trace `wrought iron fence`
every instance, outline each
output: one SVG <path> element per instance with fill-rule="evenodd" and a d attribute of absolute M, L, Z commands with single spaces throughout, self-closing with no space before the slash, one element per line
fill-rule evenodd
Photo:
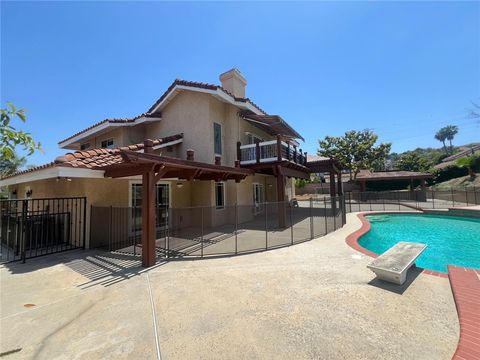
<path fill-rule="evenodd" d="M 225 255 L 234 255 L 266 250 L 292 245 L 325 235 L 345 225 L 345 208 L 344 197 L 331 198 L 329 197 L 289 202 L 271 202 L 252 205 L 237 205 L 227 206 L 221 209 L 209 207 L 157 208 L 156 250 L 159 257 L 203 257 Z M 139 255 L 141 254 L 141 219 L 133 215 L 139 211 L 135 208 L 101 207 L 92 206 L 91 213 L 90 247 Z"/>
<path fill-rule="evenodd" d="M 86 197 L 72 197 L 70 198 L 55 198 L 8 200 L 0 200 L 0 237 L 1 251 L 0 262 L 6 262 L 20 260 L 24 261 L 30 258 L 77 248 L 84 248 L 85 242 Z"/>
<path fill-rule="evenodd" d="M 397 211 L 417 209 L 443 209 L 465 207 L 480 205 L 480 192 L 475 189 L 457 190 L 453 188 L 449 190 L 433 190 L 429 189 L 410 191 L 361 192 L 349 192 L 345 194 L 346 208 L 346 212 L 367 211 Z"/>

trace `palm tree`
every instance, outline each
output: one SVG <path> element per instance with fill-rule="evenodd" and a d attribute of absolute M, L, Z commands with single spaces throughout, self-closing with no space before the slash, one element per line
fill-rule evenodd
<path fill-rule="evenodd" d="M 452 154 L 453 152 L 453 150 L 452 141 L 454 137 L 458 132 L 458 127 L 454 125 L 450 125 L 445 127 L 446 139 L 449 140 L 450 146 L 450 150 Z"/>
<path fill-rule="evenodd" d="M 448 154 L 448 151 L 445 142 L 447 138 L 447 135 L 445 131 L 445 128 L 443 128 L 438 131 L 437 132 L 434 137 L 437 140 L 443 143 L 443 146 L 446 153 Z"/>
<path fill-rule="evenodd" d="M 14 153 L 13 157 L 7 160 L 0 160 L 0 177 L 4 177 L 12 174 L 18 171 L 23 167 L 25 166 L 26 161 L 25 157 L 20 157 L 15 154 Z"/>

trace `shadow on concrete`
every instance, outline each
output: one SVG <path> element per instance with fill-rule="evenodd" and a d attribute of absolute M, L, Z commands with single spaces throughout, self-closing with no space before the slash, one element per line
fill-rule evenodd
<path fill-rule="evenodd" d="M 423 272 L 423 268 L 413 267 L 408 271 L 406 282 L 402 285 L 398 285 L 375 278 L 367 284 L 388 291 L 401 295 L 404 293 L 417 277 Z"/>
<path fill-rule="evenodd" d="M 54 266 L 63 265 L 88 279 L 89 280 L 76 286 L 85 289 L 99 285 L 104 286 L 110 286 L 131 278 L 150 270 L 166 264 L 166 262 L 159 259 L 156 265 L 147 269 L 141 267 L 141 257 L 112 252 L 108 252 L 97 250 L 76 250 L 63 253 L 58 253 L 53 256 L 48 256 L 30 259 L 24 264 L 20 262 L 15 262 L 3 264 L 12 274 L 18 274 L 27 273 Z"/>

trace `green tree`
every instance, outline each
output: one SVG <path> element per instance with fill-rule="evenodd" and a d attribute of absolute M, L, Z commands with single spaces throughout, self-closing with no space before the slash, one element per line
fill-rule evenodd
<path fill-rule="evenodd" d="M 445 126 L 446 138 L 449 142 L 450 146 L 450 150 L 452 154 L 453 152 L 453 148 L 452 141 L 455 136 L 458 132 L 458 127 L 454 125 Z"/>
<path fill-rule="evenodd" d="M 7 102 L 7 107 L 0 109 L 0 160 L 8 161 L 12 159 L 16 156 L 16 147 L 21 146 L 28 156 L 32 154 L 37 150 L 42 151 L 40 142 L 36 143 L 31 134 L 21 130 L 16 130 L 12 125 L 12 120 L 17 118 L 23 122 L 26 122 L 25 110 L 21 109 L 17 110 L 13 104 Z"/>
<path fill-rule="evenodd" d="M 396 163 L 396 167 L 400 170 L 409 171 L 424 172 L 429 170 L 432 164 L 427 160 L 419 155 L 415 152 L 406 152 L 400 156 Z"/>
<path fill-rule="evenodd" d="M 11 158 L 7 160 L 3 159 L 0 159 L 0 177 L 3 177 L 8 176 L 20 170 L 26 164 L 26 160 L 24 157 L 20 157 L 16 154 L 13 154 L 15 155 Z"/>
<path fill-rule="evenodd" d="M 458 133 L 458 127 L 454 125 L 449 125 L 442 128 L 435 134 L 435 138 L 443 143 L 443 146 L 446 153 L 449 153 L 449 152 L 446 145 L 446 140 L 448 140 L 450 145 L 450 153 L 454 153 L 453 152 L 453 148 L 452 141 L 457 133 Z"/>
<path fill-rule="evenodd" d="M 378 136 L 370 130 L 357 131 L 353 130 L 345 133 L 344 136 L 336 137 L 326 136 L 323 140 L 319 140 L 319 146 L 318 155 L 325 156 L 333 158 L 337 161 L 344 167 L 350 169 L 350 179 L 356 179 L 357 175 L 361 169 L 367 169 L 371 170 L 379 164 L 385 162 L 391 148 L 391 143 L 382 143 L 376 146 Z"/>
<path fill-rule="evenodd" d="M 445 153 L 448 154 L 448 149 L 447 151 L 446 143 L 447 135 L 445 131 L 445 128 L 441 128 L 435 135 L 434 138 L 439 141 L 442 142 Z"/>
<path fill-rule="evenodd" d="M 479 162 L 479 157 L 475 156 L 476 155 L 472 155 L 470 156 L 464 157 L 457 160 L 457 162 L 456 162 L 459 167 L 466 168 L 468 169 L 469 175 L 471 179 L 474 179 L 476 175 L 475 172 L 475 166 L 477 162 L 478 160 Z"/>

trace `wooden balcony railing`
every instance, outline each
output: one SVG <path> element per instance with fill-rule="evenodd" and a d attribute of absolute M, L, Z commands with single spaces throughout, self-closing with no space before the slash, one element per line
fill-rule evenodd
<path fill-rule="evenodd" d="M 297 147 L 283 141 L 279 137 L 275 140 L 243 145 L 239 142 L 237 144 L 237 159 L 240 163 L 240 165 L 252 165 L 258 163 L 266 163 L 284 161 L 290 161 L 305 166 L 307 162 L 307 152 L 302 152 L 301 148 L 297 151 Z"/>

